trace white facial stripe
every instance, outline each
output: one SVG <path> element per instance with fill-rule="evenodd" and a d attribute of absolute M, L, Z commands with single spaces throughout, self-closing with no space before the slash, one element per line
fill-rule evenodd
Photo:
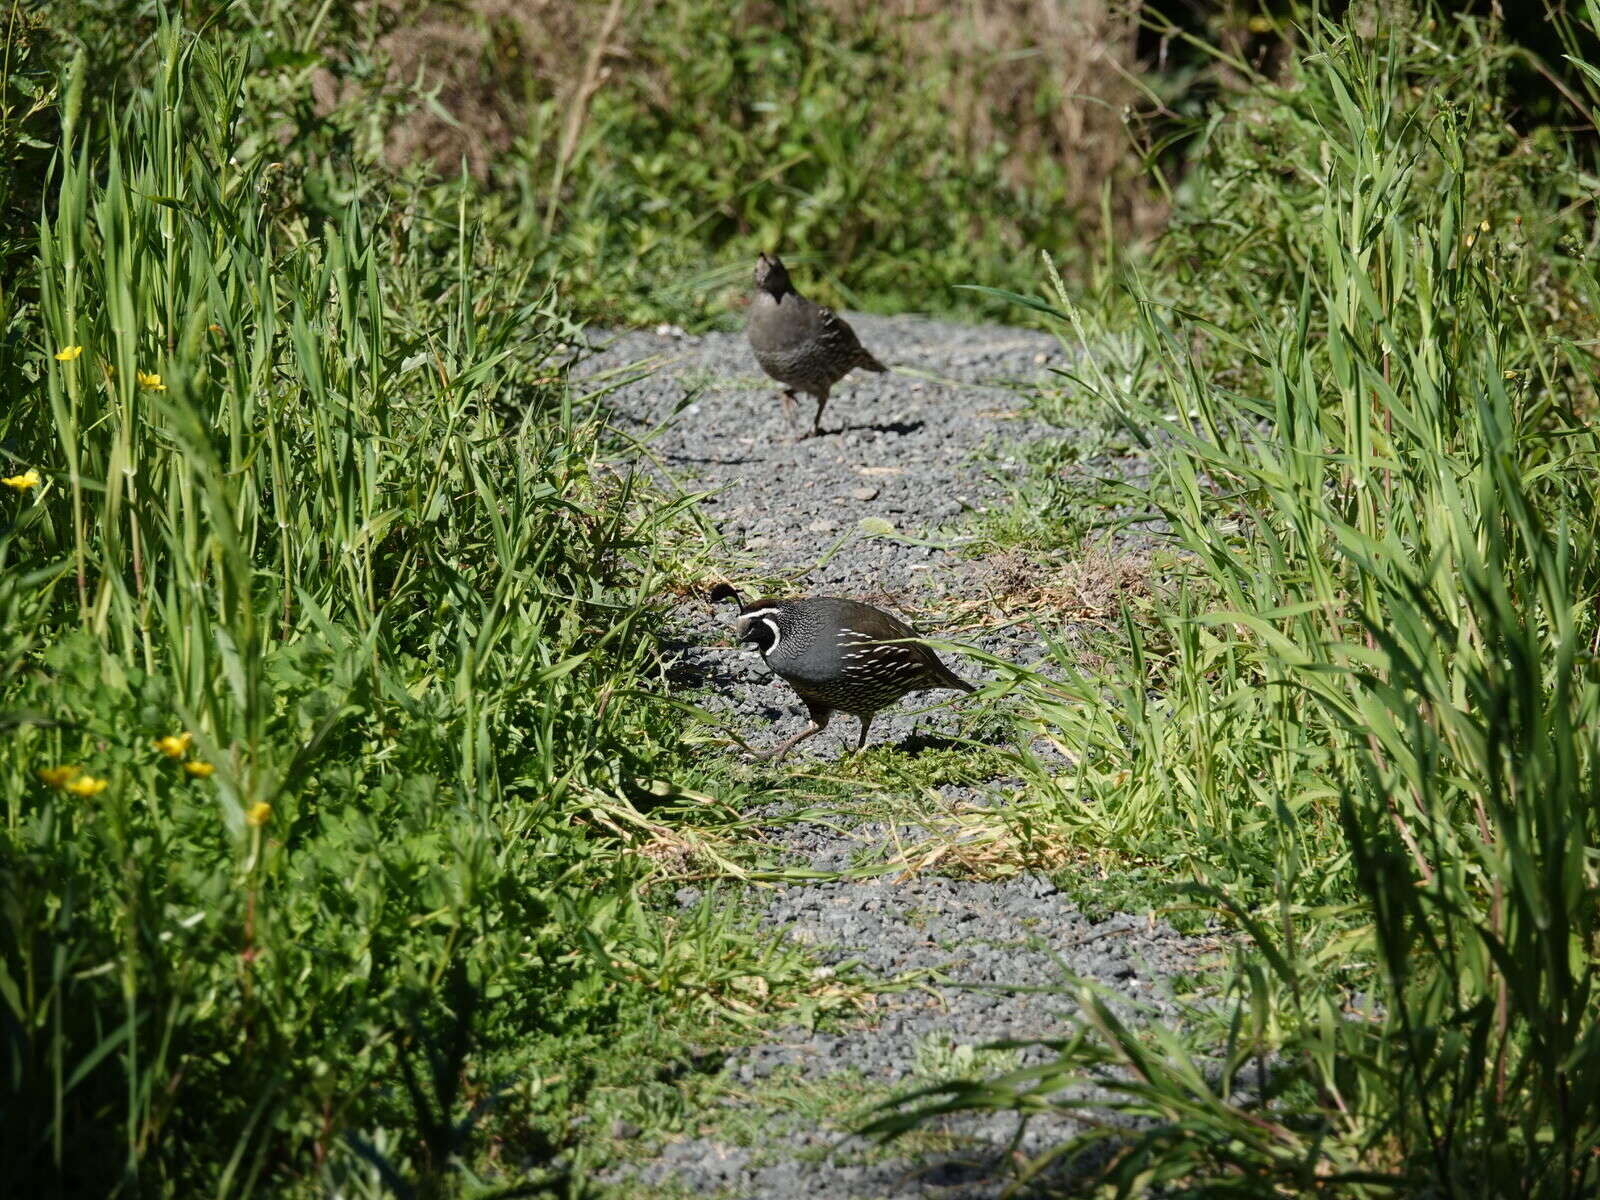
<path fill-rule="evenodd" d="M 777 613 L 782 610 L 777 606 L 768 606 L 763 608 L 746 611 L 740 615 L 747 620 L 769 616 Z"/>
<path fill-rule="evenodd" d="M 772 633 L 772 644 L 762 652 L 767 654 L 781 643 L 781 632 L 776 622 L 767 617 L 760 617 L 761 621 Z M 776 609 L 761 610 L 767 612 L 776 612 Z"/>

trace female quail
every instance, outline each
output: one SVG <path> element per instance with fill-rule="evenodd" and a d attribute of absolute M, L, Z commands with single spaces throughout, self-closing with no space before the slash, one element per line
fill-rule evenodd
<path fill-rule="evenodd" d="M 781 759 L 797 743 L 824 730 L 835 710 L 855 716 L 861 721 L 857 750 L 862 749 L 874 714 L 914 690 L 947 688 L 970 693 L 975 688 L 952 673 L 904 622 L 876 608 L 844 598 L 812 597 L 790 600 L 763 598 L 746 604 L 731 585 L 718 584 L 709 595 L 713 604 L 729 598 L 742 607 L 735 629 L 740 642 L 754 642 L 768 666 L 795 690 L 807 707 L 811 723 L 805 730 L 759 758 Z"/>
<path fill-rule="evenodd" d="M 861 345 L 853 329 L 834 312 L 803 297 L 794 288 L 779 258 L 761 253 L 754 271 L 756 292 L 750 308 L 746 332 L 748 340 L 763 371 L 784 386 L 783 410 L 792 419 L 796 391 L 815 396 L 817 404 L 811 435 L 821 434 L 821 419 L 832 386 L 856 367 L 880 373 L 889 370 Z"/>

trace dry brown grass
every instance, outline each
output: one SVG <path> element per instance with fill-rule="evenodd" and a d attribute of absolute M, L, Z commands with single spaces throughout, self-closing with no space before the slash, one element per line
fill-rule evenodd
<path fill-rule="evenodd" d="M 1146 188 L 1112 186 L 1137 174 L 1137 162 L 1122 128 L 1122 113 L 1140 97 L 1132 78 L 1136 24 L 1115 0 L 886 0 L 825 0 L 830 10 L 847 22 L 899 24 L 908 63 L 952 71 L 948 110 L 950 139 L 972 154 L 1003 143 L 1003 170 L 1022 184 L 1047 160 L 1068 174 L 1071 208 L 1093 225 L 1104 204 L 1121 231 L 1148 230 L 1161 215 Z M 568 153 L 591 96 L 620 71 L 665 107 L 673 103 L 664 69 L 636 52 L 636 42 L 651 20 L 665 20 L 674 0 L 669 0 L 516 0 L 450 0 L 444 3 L 376 0 L 392 30 L 382 41 L 393 81 L 418 81 L 436 93 L 439 112 L 419 111 L 389 132 L 387 148 L 392 162 L 431 160 L 450 173 L 463 161 L 479 179 L 528 127 L 532 106 L 548 103 L 573 121 L 547 153 Z M 730 5 L 730 21 L 751 28 L 770 18 L 762 0 Z M 331 75 L 318 80 L 318 100 L 327 108 L 338 97 Z"/>
<path fill-rule="evenodd" d="M 977 578 L 985 594 L 968 602 L 963 616 L 970 621 L 1007 620 L 1030 614 L 1047 614 L 1055 618 L 1085 621 L 1114 619 L 1125 602 L 1152 594 L 1152 565 L 1148 555 L 1111 552 L 1095 548 L 1068 560 L 1042 564 L 1037 557 L 1018 551 L 1001 552 L 985 559 Z"/>
<path fill-rule="evenodd" d="M 574 0 L 368 0 L 390 32 L 380 39 L 378 50 L 387 58 L 391 83 L 418 83 L 422 92 L 435 94 L 438 111 L 419 111 L 389 131 L 385 148 L 392 164 L 431 159 L 441 170 L 453 172 L 463 160 L 475 178 L 485 179 L 493 162 L 527 127 L 528 106 L 550 98 L 576 99 L 586 56 L 582 51 L 605 21 L 606 6 Z M 331 72 L 320 72 L 315 82 L 317 102 L 325 112 L 343 98 Z"/>
<path fill-rule="evenodd" d="M 888 0 L 886 7 L 906 21 L 909 49 L 925 58 L 950 63 L 960 84 L 949 95 L 950 130 L 970 152 L 1002 139 L 1008 147 L 1004 168 L 1014 182 L 1027 183 L 1037 161 L 1050 160 L 1069 172 L 1074 208 L 1095 212 L 1105 190 L 1116 225 L 1145 231 L 1161 216 L 1144 188 L 1111 188 L 1112 182 L 1130 177 L 1137 167 L 1122 125 L 1124 111 L 1138 102 L 1141 94 L 1133 79 L 1137 23 L 1127 6 L 1112 0 L 963 0 L 955 5 L 938 0 Z M 830 0 L 835 10 L 863 12 L 873 0 Z"/>

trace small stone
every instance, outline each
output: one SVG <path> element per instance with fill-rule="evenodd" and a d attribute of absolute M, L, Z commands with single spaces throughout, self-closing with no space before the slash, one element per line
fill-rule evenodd
<path fill-rule="evenodd" d="M 876 498 L 880 492 L 880 488 L 863 486 L 852 489 L 849 494 L 852 499 L 864 502 L 870 501 Z"/>
<path fill-rule="evenodd" d="M 833 521 L 825 519 L 812 522 L 807 528 L 809 532 L 818 533 L 825 533 L 831 531 L 834 527 Z"/>
<path fill-rule="evenodd" d="M 639 1125 L 629 1121 L 619 1119 L 613 1122 L 611 1129 L 611 1137 L 618 1140 L 632 1140 L 640 1136 L 642 1129 Z"/>

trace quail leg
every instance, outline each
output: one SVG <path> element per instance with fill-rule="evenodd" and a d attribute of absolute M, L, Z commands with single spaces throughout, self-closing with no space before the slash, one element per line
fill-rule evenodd
<path fill-rule="evenodd" d="M 810 721 L 806 729 L 772 750 L 761 752 L 755 752 L 755 757 L 762 761 L 781 761 L 796 744 L 823 731 L 831 717 L 831 710 L 808 706 Z"/>
<path fill-rule="evenodd" d="M 869 728 L 873 718 L 872 713 L 858 718 L 860 723 L 860 730 L 857 745 L 855 749 L 857 753 L 861 752 L 865 745 Z"/>
<path fill-rule="evenodd" d="M 807 436 L 820 436 L 823 432 L 821 422 L 824 409 L 829 397 L 828 391 L 824 390 L 818 397 L 817 405 L 812 428 Z"/>
<path fill-rule="evenodd" d="M 781 408 L 784 419 L 788 424 L 793 424 L 794 419 L 797 408 L 797 403 L 795 393 L 792 389 L 785 389 L 781 396 Z"/>

